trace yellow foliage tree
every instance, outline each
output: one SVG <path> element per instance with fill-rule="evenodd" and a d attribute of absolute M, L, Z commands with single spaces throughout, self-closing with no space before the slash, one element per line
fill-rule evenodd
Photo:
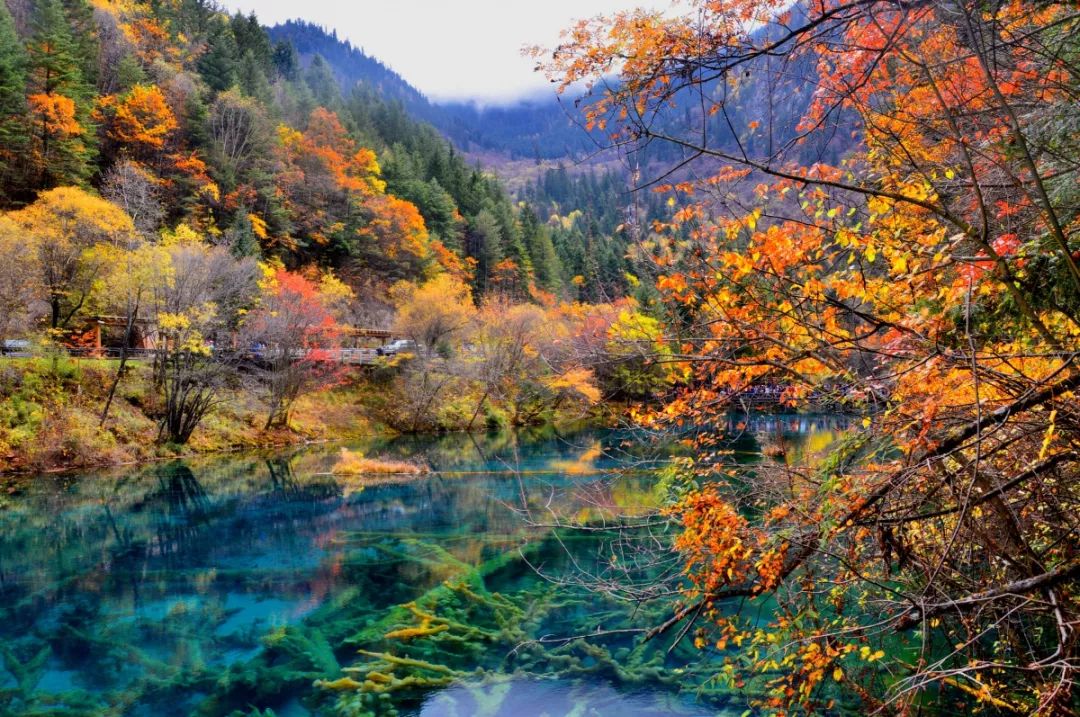
<path fill-rule="evenodd" d="M 476 313 L 470 288 L 456 277 L 443 273 L 423 284 L 401 281 L 390 289 L 390 296 L 398 311 L 395 323 L 395 333 L 412 338 L 425 352 L 432 353 L 442 344 L 465 330 Z"/>
<path fill-rule="evenodd" d="M 7 216 L 0 216 L 0 340 L 25 332 L 32 324 L 38 304 L 44 305 L 44 293 L 36 237 L 22 233 L 17 223 Z"/>
<path fill-rule="evenodd" d="M 88 251 L 101 243 L 118 247 L 131 247 L 140 241 L 130 216 L 113 204 L 84 190 L 73 187 L 60 187 L 41 194 L 36 202 L 24 209 L 9 213 L 8 217 L 28 236 L 37 250 L 41 278 L 50 308 L 50 324 L 53 329 L 68 327 L 73 317 L 85 307 L 95 284 L 108 268 L 100 253 Z"/>

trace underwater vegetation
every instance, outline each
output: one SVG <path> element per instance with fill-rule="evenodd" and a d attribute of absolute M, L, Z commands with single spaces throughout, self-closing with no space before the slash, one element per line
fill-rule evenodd
<path fill-rule="evenodd" d="M 254 659 L 229 669 L 198 712 L 207 715 L 225 714 L 229 705 L 279 704 L 301 687 L 312 683 L 316 689 L 303 700 L 312 713 L 357 717 L 414 714 L 434 691 L 460 684 L 473 707 L 466 714 L 498 714 L 501 701 L 512 696 L 509 686 L 522 678 L 603 683 L 620 689 L 687 690 L 693 697 L 717 707 L 733 701 L 732 693 L 702 685 L 708 670 L 698 671 L 690 662 L 698 658 L 692 649 L 667 655 L 668 644 L 640 645 L 616 631 L 640 619 L 661 618 L 660 605 L 632 616 L 632 609 L 616 600 L 598 602 L 596 594 L 572 591 L 536 578 L 522 560 L 558 560 L 574 536 L 538 539 L 518 546 L 497 537 L 484 547 L 485 559 L 477 565 L 468 564 L 433 540 L 355 534 L 346 538 L 353 548 L 343 570 L 396 569 L 419 565 L 433 585 L 413 599 L 383 608 L 343 595 L 298 625 L 280 628 L 264 638 L 265 649 Z M 582 544 L 572 548 L 580 560 L 594 547 Z M 664 714 L 679 714 L 672 705 Z M 578 697 L 587 703 L 588 690 Z"/>
<path fill-rule="evenodd" d="M 665 456 L 611 431 L 577 435 L 461 437 L 363 444 L 355 450 L 432 467 L 432 474 L 405 481 L 374 482 L 356 493 L 330 472 L 341 451 L 327 447 L 275 456 L 241 456 L 162 464 L 71 480 L 44 477 L 0 508 L 0 717 L 89 717 L 183 715 L 222 717 L 526 715 L 617 714 L 621 717 L 744 713 L 748 694 L 709 681 L 710 667 L 689 640 L 641 644 L 636 629 L 663 621 L 669 607 L 662 602 L 631 604 L 551 579 L 605 560 L 604 535 L 526 526 L 520 510 L 557 504 L 561 513 L 589 520 L 654 502 L 658 483 L 650 468 Z M 636 470 L 612 480 L 616 454 L 629 457 Z"/>

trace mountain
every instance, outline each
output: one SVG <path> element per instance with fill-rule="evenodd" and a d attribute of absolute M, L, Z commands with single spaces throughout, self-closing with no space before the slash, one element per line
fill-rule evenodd
<path fill-rule="evenodd" d="M 308 22 L 293 20 L 267 29 L 274 43 L 291 43 L 303 65 L 308 66 L 319 56 L 327 63 L 346 95 L 358 85 L 371 89 L 386 101 L 399 103 L 410 116 L 432 124 L 462 151 L 469 153 L 500 153 L 511 159 L 549 160 L 582 156 L 595 150 L 595 142 L 574 119 L 574 108 L 565 106 L 554 99 L 527 99 L 505 105 L 481 105 L 471 102 L 436 103 L 383 63 L 338 36 L 336 30 L 328 30 Z"/>
<path fill-rule="evenodd" d="M 538 165 L 557 160 L 595 164 L 598 149 L 608 144 L 603 132 L 586 132 L 580 113 L 573 100 L 560 101 L 554 94 L 500 105 L 483 105 L 473 102 L 435 103 L 386 65 L 339 37 L 336 32 L 297 19 L 267 29 L 274 42 L 291 43 L 305 67 L 323 59 L 347 96 L 356 87 L 368 88 L 386 101 L 400 103 L 407 115 L 431 124 L 464 153 L 494 165 L 510 180 L 537 176 L 511 164 L 515 161 L 529 161 Z M 782 154 L 805 162 L 834 161 L 851 147 L 851 142 L 833 141 L 824 146 L 795 142 L 799 135 L 797 125 L 809 106 L 816 83 L 817 66 L 809 55 L 781 69 L 771 57 L 766 56 L 740 66 L 737 72 L 725 73 L 699 81 L 691 80 L 674 92 L 669 101 L 682 112 L 663 112 L 651 130 L 696 141 L 703 129 L 711 148 L 737 152 L 744 151 L 758 157 Z M 643 152 L 637 152 L 633 163 L 641 167 L 678 164 L 687 158 L 687 152 L 672 144 L 654 143 Z M 757 34 L 760 41 L 776 40 L 785 30 L 779 22 L 762 27 Z M 763 104 L 771 107 L 769 127 L 750 126 Z M 701 117 L 702 95 L 707 99 L 706 105 L 721 101 L 725 112 Z M 801 17 L 806 11 L 797 3 L 790 8 L 791 17 Z"/>

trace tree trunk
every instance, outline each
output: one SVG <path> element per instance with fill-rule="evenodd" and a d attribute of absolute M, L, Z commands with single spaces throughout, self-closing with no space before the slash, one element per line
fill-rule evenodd
<path fill-rule="evenodd" d="M 103 427 L 106 421 L 119 383 L 122 377 L 126 364 L 128 352 L 128 344 L 130 343 L 136 316 L 139 308 L 139 299 L 137 298 L 134 306 L 128 314 L 123 343 L 122 342 L 119 364 L 108 394 L 99 422 L 99 427 Z"/>

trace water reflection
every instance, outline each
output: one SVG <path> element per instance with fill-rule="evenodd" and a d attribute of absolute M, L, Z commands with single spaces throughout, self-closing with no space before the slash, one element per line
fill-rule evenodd
<path fill-rule="evenodd" d="M 473 714 L 479 698 L 496 714 L 580 714 L 585 703 L 600 714 L 652 715 L 701 713 L 660 679 L 680 656 L 637 653 L 630 639 L 602 644 L 602 654 L 583 644 L 509 654 L 521 636 L 633 624 L 625 607 L 563 592 L 541 581 L 522 555 L 556 573 L 568 559 L 567 542 L 522 522 L 522 509 L 583 516 L 634 513 L 656 503 L 655 480 L 649 469 L 663 463 L 675 448 L 650 445 L 626 433 L 590 431 L 568 436 L 550 432 L 371 441 L 356 448 L 367 454 L 424 461 L 436 471 L 422 480 L 374 483 L 348 494 L 331 474 L 337 448 L 317 448 L 271 456 L 244 456 L 175 462 L 72 478 L 42 476 L 0 513 L 0 714 L 231 714 L 246 714 L 253 704 L 282 715 L 334 709 L 347 714 Z M 412 700 L 349 704 L 331 690 L 313 691 L 314 681 L 390 672 L 383 657 L 357 663 L 357 650 L 417 654 L 450 670 L 445 691 L 417 690 Z M 755 455 L 763 441 L 779 436 L 798 452 L 832 440 L 843 425 L 815 418 L 770 417 L 731 422 L 734 444 Z M 461 684 L 457 673 L 541 670 L 546 659 L 583 679 Z M 428 651 L 386 637 L 416 624 L 438 631 L 446 641 Z M 595 547 L 579 544 L 579 559 L 595 559 Z M 726 709 L 724 696 L 715 696 L 709 709 Z M 610 470 L 631 468 L 612 481 Z M 432 610 L 427 624 L 415 611 Z"/>
<path fill-rule="evenodd" d="M 617 715 L 621 717 L 725 717 L 741 714 L 733 710 L 719 712 L 696 707 L 674 698 L 665 700 L 654 695 L 628 694 L 612 689 L 609 685 L 587 681 L 578 683 L 556 680 L 545 681 L 541 680 L 510 679 L 492 684 L 479 683 L 457 686 L 437 693 L 425 702 L 419 713 L 421 717 L 459 717 L 463 715 L 484 715 L 488 717 L 519 717 L 523 715 Z"/>

